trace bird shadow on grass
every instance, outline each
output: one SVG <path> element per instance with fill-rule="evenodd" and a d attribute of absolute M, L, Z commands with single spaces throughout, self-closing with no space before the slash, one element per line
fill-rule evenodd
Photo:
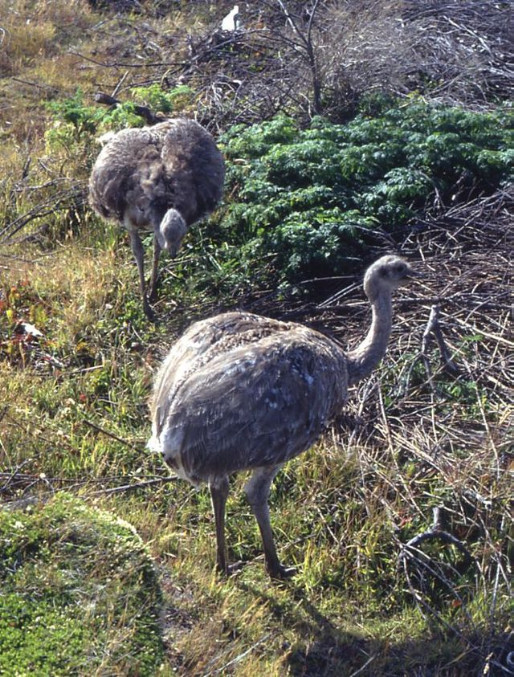
<path fill-rule="evenodd" d="M 239 587 L 265 601 L 270 612 L 284 629 L 294 629 L 296 634 L 305 639 L 297 641 L 294 645 L 284 639 L 283 650 L 287 656 L 288 674 L 307 676 L 334 675 L 342 676 L 357 671 L 366 661 L 366 641 L 354 634 L 342 631 L 310 601 L 303 587 L 290 580 L 279 584 L 286 596 L 280 600 L 272 593 L 247 583 L 239 582 Z"/>
<path fill-rule="evenodd" d="M 287 596 L 279 601 L 274 594 L 251 584 L 239 582 L 239 587 L 265 601 L 270 612 L 284 629 L 294 629 L 297 639 L 293 645 L 284 639 L 282 648 L 286 657 L 287 673 L 295 677 L 347 677 L 403 677 L 407 675 L 418 675 L 422 677 L 466 677 L 486 674 L 492 677 L 501 677 L 514 674 L 514 669 L 509 668 L 513 646 L 509 645 L 512 639 L 508 632 L 460 634 L 445 633 L 435 628 L 427 631 L 423 638 L 405 639 L 396 643 L 389 637 L 369 639 L 339 628 L 310 601 L 307 592 L 301 585 L 290 581 L 280 584 Z"/>

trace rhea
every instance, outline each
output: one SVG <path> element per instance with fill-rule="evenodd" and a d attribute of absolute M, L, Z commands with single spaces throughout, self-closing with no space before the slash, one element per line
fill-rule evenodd
<path fill-rule="evenodd" d="M 164 460 L 175 473 L 195 485 L 208 483 L 214 512 L 217 544 L 217 566 L 228 572 L 224 527 L 226 502 L 229 489 L 229 476 L 240 471 L 252 470 L 245 492 L 261 533 L 267 572 L 274 578 L 286 577 L 295 571 L 284 566 L 278 558 L 270 522 L 268 498 L 272 481 L 284 463 L 311 447 L 347 400 L 348 388 L 369 375 L 385 354 L 392 324 L 392 292 L 415 274 L 411 267 L 399 257 L 387 254 L 368 267 L 364 279 L 364 289 L 372 308 L 371 326 L 360 345 L 348 352 L 326 335 L 300 324 L 275 320 L 245 312 L 228 312 L 193 324 L 172 347 L 156 376 L 151 404 L 152 436 L 148 444 L 149 448 L 162 454 Z"/>
<path fill-rule="evenodd" d="M 150 320 L 156 319 L 150 301 L 155 300 L 158 277 L 158 263 L 161 250 L 167 250 L 171 257 L 175 257 L 190 226 L 204 216 L 212 212 L 221 199 L 225 172 L 223 158 L 211 134 L 195 121 L 186 119 L 170 119 L 150 127 L 126 129 L 109 136 L 92 169 L 89 184 L 89 196 L 92 207 L 101 217 L 118 221 L 127 229 L 138 269 L 144 312 Z M 144 231 L 153 232 L 153 262 L 148 291 L 145 284 L 144 265 L 144 251 L 140 235 Z"/>

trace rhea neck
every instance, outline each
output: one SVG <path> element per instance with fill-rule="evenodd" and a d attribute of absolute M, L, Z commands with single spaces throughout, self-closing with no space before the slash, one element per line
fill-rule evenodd
<path fill-rule="evenodd" d="M 347 352 L 347 362 L 349 385 L 352 385 L 371 374 L 386 353 L 387 346 L 391 331 L 392 321 L 392 301 L 390 288 L 379 291 L 374 298 L 370 299 L 372 310 L 372 322 L 367 334 L 361 343 L 354 350 Z"/>

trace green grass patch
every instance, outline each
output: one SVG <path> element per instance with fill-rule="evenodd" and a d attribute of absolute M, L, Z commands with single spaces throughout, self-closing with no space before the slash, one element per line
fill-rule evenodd
<path fill-rule="evenodd" d="M 37 674 L 105 674 L 154 675 L 164 659 L 158 619 L 161 597 L 155 568 L 142 542 L 131 526 L 107 512 L 95 509 L 70 495 L 60 494 L 44 505 L 36 503 L 27 508 L 0 512 L 0 673 L 6 675 Z"/>

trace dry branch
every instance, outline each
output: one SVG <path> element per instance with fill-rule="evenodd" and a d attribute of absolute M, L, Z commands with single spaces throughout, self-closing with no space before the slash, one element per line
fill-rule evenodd
<path fill-rule="evenodd" d="M 400 554 L 400 561 L 404 558 L 412 559 L 418 562 L 420 553 L 418 546 L 422 543 L 428 540 L 438 540 L 443 543 L 453 545 L 464 555 L 463 570 L 467 569 L 472 562 L 473 558 L 468 550 L 460 540 L 447 531 L 443 529 L 442 525 L 443 517 L 443 509 L 439 507 L 434 508 L 433 524 L 431 528 L 417 535 L 408 541 L 403 547 Z M 425 567 L 427 562 L 424 562 Z"/>
<path fill-rule="evenodd" d="M 82 185 L 77 184 L 69 188 L 57 190 L 49 197 L 43 200 L 27 211 L 8 223 L 2 228 L 0 228 L 0 244 L 7 243 L 12 244 L 14 235 L 34 220 L 53 215 L 57 212 L 69 209 L 71 204 L 78 206 L 84 203 L 84 190 Z M 51 185 L 58 186 L 62 181 L 56 180 L 44 186 L 47 188 Z"/>
<path fill-rule="evenodd" d="M 97 431 L 125 445 L 132 449 L 138 450 L 138 448 L 132 443 L 128 441 L 109 431 L 95 423 L 89 420 L 84 418 L 83 420 L 84 424 Z"/>
<path fill-rule="evenodd" d="M 428 348 L 431 334 L 435 337 L 438 346 L 441 354 L 441 359 L 443 364 L 443 368 L 453 375 L 458 375 L 459 371 L 457 366 L 450 356 L 450 352 L 447 348 L 439 322 L 440 312 L 440 304 L 434 304 L 431 308 L 429 319 L 426 327 L 423 333 L 421 353 L 427 367 L 427 371 L 430 373 L 428 365 Z"/>

